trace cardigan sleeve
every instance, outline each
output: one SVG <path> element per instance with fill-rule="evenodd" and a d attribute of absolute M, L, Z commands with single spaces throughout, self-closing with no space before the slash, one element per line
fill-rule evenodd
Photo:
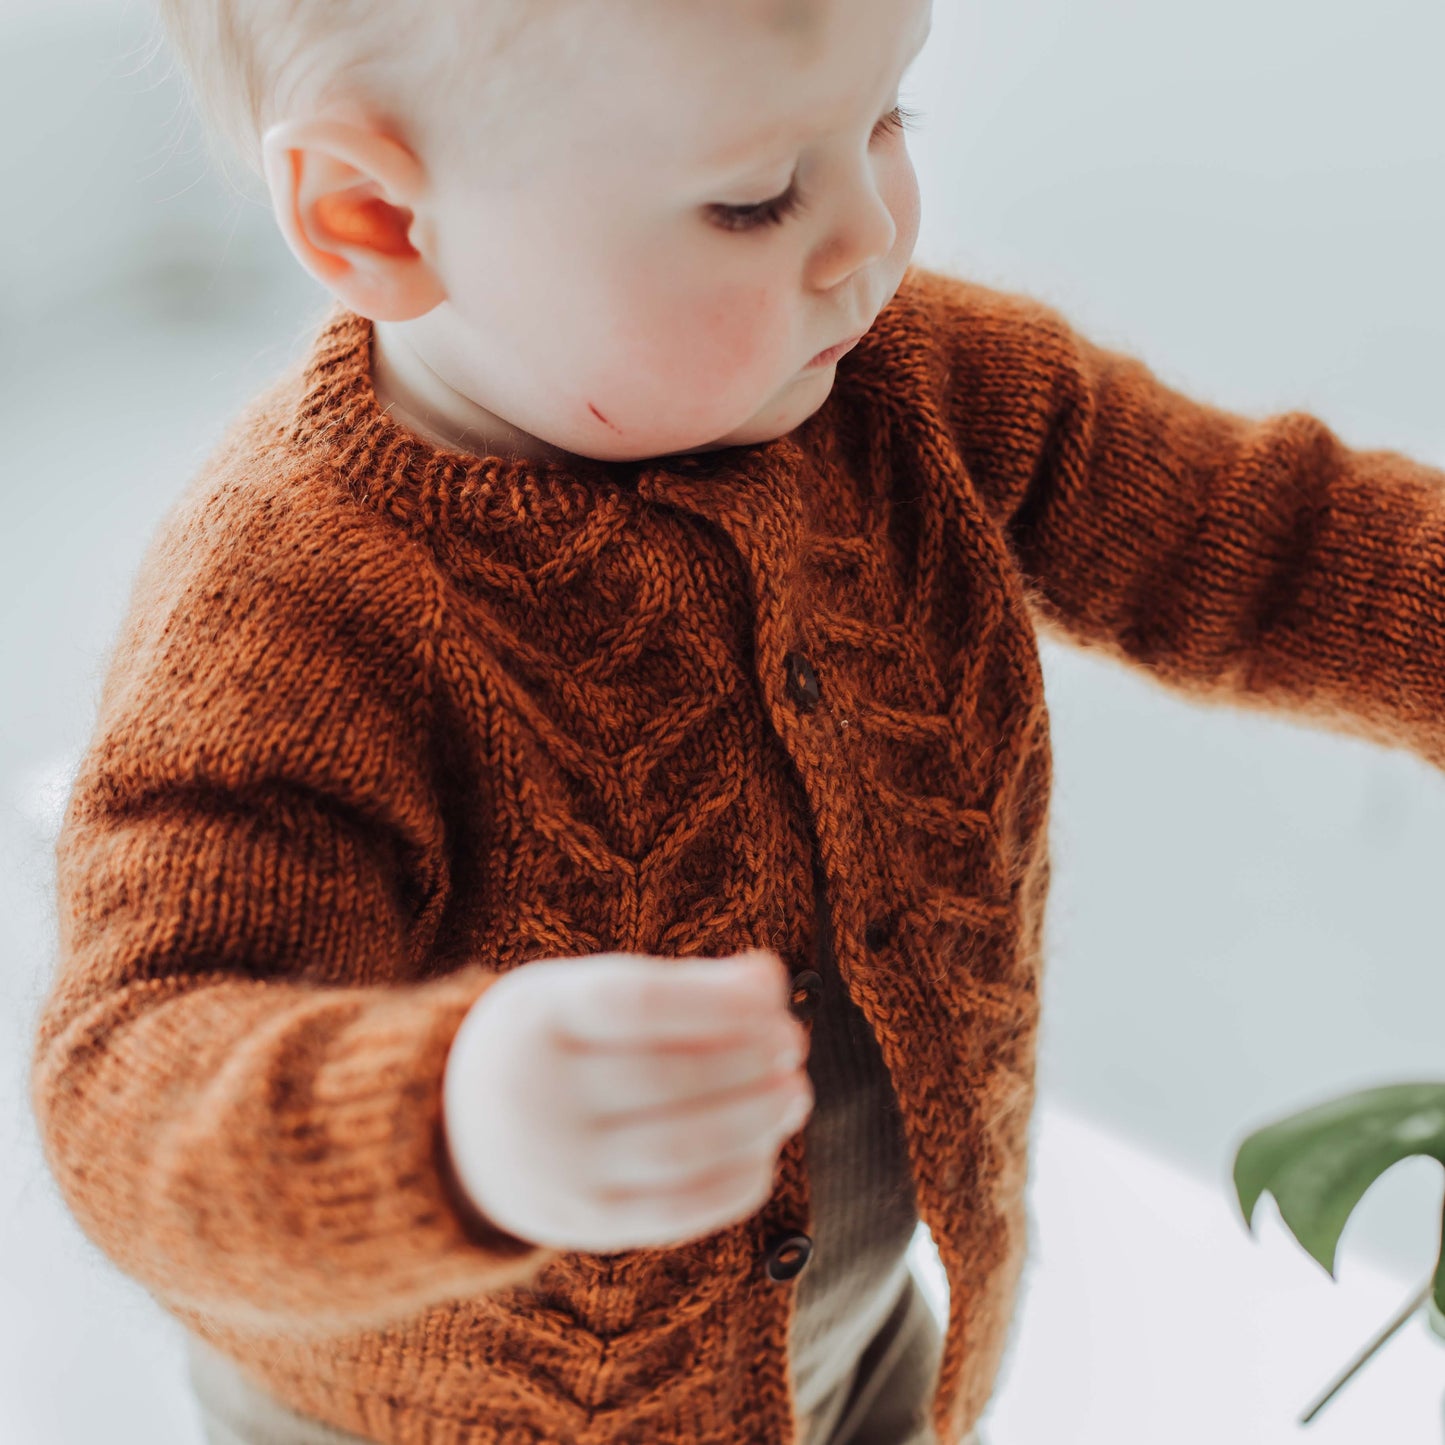
<path fill-rule="evenodd" d="M 1008 541 L 1035 618 L 1043 629 L 1138 667 L 1197 698 L 1285 712 L 1321 727 L 1408 749 L 1445 769 L 1445 473 L 1392 450 L 1349 449 L 1323 421 L 1299 411 L 1252 419 L 1191 399 L 1162 382 L 1142 361 L 1090 342 L 1049 308 L 1029 298 L 938 275 L 924 275 L 923 293 L 933 304 L 948 421 L 969 477 Z"/>
<path fill-rule="evenodd" d="M 210 500 L 165 525 L 147 553 L 104 683 L 97 726 L 74 781 L 56 848 L 60 960 L 34 1035 L 30 1093 L 48 1166 L 80 1227 L 110 1260 L 164 1304 L 238 1327 L 326 1333 L 378 1325 L 445 1299 L 530 1281 L 557 1253 L 490 1228 L 470 1211 L 448 1167 L 440 1125 L 443 1069 L 451 1040 L 469 1006 L 500 976 L 472 960 L 440 974 L 427 954 L 447 892 L 444 825 L 430 760 L 429 642 L 439 591 L 400 532 L 303 498 L 284 508 Z"/>

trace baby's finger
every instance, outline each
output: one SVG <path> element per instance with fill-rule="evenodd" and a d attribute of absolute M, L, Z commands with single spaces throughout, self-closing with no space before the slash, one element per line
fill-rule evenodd
<path fill-rule="evenodd" d="M 791 1020 L 745 1039 L 665 1046 L 645 1049 L 583 1047 L 569 1058 L 568 1084 L 577 1102 L 577 1114 L 594 1128 L 607 1127 L 629 1118 L 650 1117 L 692 1107 L 770 1083 L 779 1088 L 802 1078 L 807 1046 L 806 1033 Z"/>
<path fill-rule="evenodd" d="M 771 954 L 715 959 L 660 959 L 637 955 L 617 954 L 598 958 L 598 967 L 581 969 L 552 1002 L 551 1022 L 563 1046 L 642 1048 L 670 1043 L 704 1043 L 769 1036 L 780 1021 L 789 1017 L 786 1005 L 786 971 L 780 959 Z"/>

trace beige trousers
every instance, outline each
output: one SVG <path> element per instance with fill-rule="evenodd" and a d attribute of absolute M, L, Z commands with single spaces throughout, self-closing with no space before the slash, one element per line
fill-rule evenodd
<path fill-rule="evenodd" d="M 942 1339 L 935 1317 L 910 1271 L 896 1304 L 835 1398 L 822 1408 L 804 1445 L 937 1445 L 937 1438 L 926 1416 L 942 1352 Z M 207 1445 L 372 1445 L 366 1439 L 298 1414 L 245 1380 L 206 1344 L 187 1333 L 190 1380 L 201 1411 Z M 965 1445 L 987 1445 L 976 1432 Z"/>
<path fill-rule="evenodd" d="M 803 1445 L 939 1445 L 928 1415 L 943 1351 L 943 1338 L 932 1310 L 910 1269 L 904 1271 L 903 1285 L 892 1309 L 832 1399 L 824 1403 L 810 1423 Z M 981 1445 L 976 1434 L 965 1445 Z"/>

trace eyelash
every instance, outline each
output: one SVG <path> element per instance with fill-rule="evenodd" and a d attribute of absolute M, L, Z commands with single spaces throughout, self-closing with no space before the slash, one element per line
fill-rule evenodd
<path fill-rule="evenodd" d="M 804 200 L 795 183 L 782 195 L 766 202 L 747 206 L 714 205 L 708 209 L 721 222 L 720 229 L 737 232 L 745 232 L 758 229 L 766 225 L 776 225 L 804 210 Z M 879 124 L 879 128 L 888 132 L 901 133 L 915 128 L 915 123 L 923 117 L 921 112 L 897 106 Z"/>

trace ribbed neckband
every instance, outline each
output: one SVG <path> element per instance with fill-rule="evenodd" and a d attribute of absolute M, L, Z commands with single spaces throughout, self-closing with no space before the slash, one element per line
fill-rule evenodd
<path fill-rule="evenodd" d="M 679 475 L 714 475 L 731 470 L 748 448 L 728 448 L 651 460 L 612 462 L 574 456 L 561 460 L 476 454 L 437 446 L 400 424 L 381 408 L 372 381 L 373 323 L 338 302 L 324 315 L 301 371 L 302 385 L 289 438 L 295 445 L 317 450 L 356 496 L 408 520 L 434 521 L 436 512 L 459 504 L 470 510 L 523 509 L 537 517 L 571 512 L 604 489 L 633 487 L 641 473 L 663 471 Z"/>

